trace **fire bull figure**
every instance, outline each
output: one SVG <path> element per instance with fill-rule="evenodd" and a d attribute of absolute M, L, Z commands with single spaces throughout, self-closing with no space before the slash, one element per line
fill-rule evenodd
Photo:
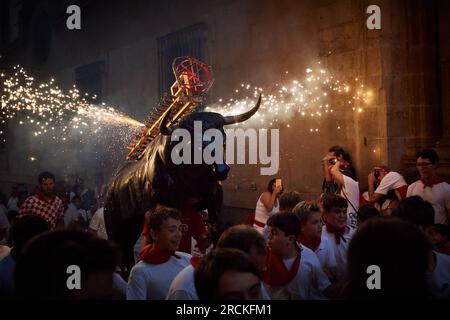
<path fill-rule="evenodd" d="M 194 127 L 194 121 L 201 121 L 203 132 L 212 128 L 219 129 L 225 137 L 223 126 L 245 121 L 256 113 L 261 103 L 261 96 L 255 106 L 246 113 L 234 116 L 225 116 L 212 112 L 199 112 L 190 114 L 180 120 L 177 126 L 173 128 L 167 126 L 169 112 L 167 112 L 160 125 L 160 135 L 147 146 L 142 157 L 137 161 L 129 161 L 122 167 L 114 178 L 109 189 L 105 206 L 105 222 L 109 238 L 119 244 L 123 252 L 123 264 L 129 267 L 134 264 L 133 247 L 142 230 L 145 212 L 159 204 L 180 209 L 189 203 L 199 210 L 207 209 L 210 223 L 214 223 L 222 205 L 222 190 L 218 181 L 226 179 L 230 168 L 225 162 L 209 164 L 194 164 L 194 160 L 187 164 L 173 164 L 171 157 L 172 150 L 177 142 L 171 141 L 171 133 L 177 128 L 187 129 L 193 137 Z M 210 142 L 203 142 L 204 149 Z"/>

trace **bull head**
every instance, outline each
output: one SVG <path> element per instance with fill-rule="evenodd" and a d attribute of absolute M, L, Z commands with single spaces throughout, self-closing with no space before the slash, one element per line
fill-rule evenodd
<path fill-rule="evenodd" d="M 169 142 L 164 153 L 165 162 L 167 166 L 172 168 L 171 172 L 174 172 L 174 179 L 178 180 L 178 184 L 184 184 L 187 190 L 192 190 L 197 193 L 201 191 L 208 192 L 208 188 L 210 188 L 219 181 L 226 179 L 230 168 L 225 161 L 208 165 L 204 163 L 200 165 L 196 164 L 185 165 L 187 164 L 174 165 L 166 158 L 170 155 L 173 144 Z M 261 101 L 261 96 L 259 96 L 258 101 L 252 109 L 240 115 L 226 116 L 213 112 L 203 112 L 193 113 L 182 119 L 176 127 L 172 128 L 166 126 L 170 115 L 167 111 L 160 125 L 160 131 L 163 136 L 171 136 L 175 129 L 180 128 L 188 130 L 192 134 L 194 131 L 194 121 L 202 121 L 202 128 L 203 132 L 209 129 L 215 128 L 221 131 L 225 141 L 225 133 L 223 126 L 242 122 L 247 120 L 253 116 L 259 109 Z M 203 150 L 210 142 L 206 141 L 202 141 Z"/>

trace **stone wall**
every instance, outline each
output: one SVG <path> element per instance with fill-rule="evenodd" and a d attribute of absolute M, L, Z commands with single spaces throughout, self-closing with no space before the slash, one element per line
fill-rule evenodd
<path fill-rule="evenodd" d="M 349 150 L 357 168 L 362 190 L 366 185 L 367 175 L 373 164 L 387 164 L 396 169 L 411 163 L 414 154 L 418 148 L 440 142 L 440 152 L 449 160 L 449 86 L 450 81 L 448 35 L 449 4 L 445 1 L 404 0 L 400 1 L 330 0 L 306 1 L 287 0 L 275 1 L 203 1 L 189 2 L 177 0 L 159 3 L 146 1 L 124 2 L 95 1 L 82 9 L 82 31 L 70 31 L 65 28 L 64 15 L 54 22 L 53 38 L 49 57 L 44 64 L 34 64 L 27 50 L 18 51 L 15 59 L 40 75 L 52 75 L 64 86 L 70 86 L 74 81 L 74 68 L 100 59 L 106 62 L 103 99 L 136 119 L 143 119 L 159 99 L 158 76 L 157 38 L 199 22 L 208 25 L 207 57 L 205 61 L 214 68 L 215 82 L 209 97 L 210 101 L 232 96 L 235 89 L 243 82 L 265 87 L 287 80 L 291 76 L 300 79 L 305 76 L 305 69 L 318 61 L 342 81 L 352 81 L 357 77 L 371 93 L 370 103 L 351 105 L 364 111 L 358 112 L 336 100 L 336 112 L 316 121 L 308 117 L 295 116 L 280 126 L 280 169 L 277 175 L 283 179 L 285 188 L 299 190 L 305 199 L 314 198 L 319 194 L 322 181 L 320 160 L 330 146 L 338 144 Z M 233 165 L 228 180 L 223 183 L 226 206 L 253 209 L 257 198 L 271 177 L 261 176 L 257 165 Z M 4 181 L 12 178 L 30 180 L 44 167 L 32 167 L 24 158 L 30 149 L 37 149 L 41 146 L 24 143 L 24 133 L 11 130 L 13 142 L 8 148 L 9 168 L 2 174 Z M 371 3 L 381 6 L 382 30 L 368 30 L 366 26 L 366 9 Z M 310 128 L 318 128 L 318 132 L 310 132 Z M 124 150 L 116 155 L 124 157 Z"/>

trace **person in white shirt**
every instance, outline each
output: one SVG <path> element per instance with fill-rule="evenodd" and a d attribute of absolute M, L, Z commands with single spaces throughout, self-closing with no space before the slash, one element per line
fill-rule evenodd
<path fill-rule="evenodd" d="M 256 264 L 252 262 L 248 255 L 240 250 L 229 248 L 216 248 L 207 254 L 198 264 L 194 272 L 195 286 L 199 299 L 208 301 L 215 300 L 260 300 L 261 296 L 261 273 Z"/>
<path fill-rule="evenodd" d="M 322 233 L 322 240 L 327 239 L 331 244 L 336 259 L 337 267 L 336 269 L 337 281 L 341 284 L 345 283 L 347 271 L 347 252 L 350 241 L 354 233 L 355 229 L 350 228 L 347 224 L 347 201 L 341 196 L 334 194 L 325 194 L 322 199 L 322 215 L 324 222 Z"/>
<path fill-rule="evenodd" d="M 0 205 L 0 245 L 6 245 L 8 244 L 9 236 L 10 224 L 7 215 L 6 208 L 1 202 Z"/>
<path fill-rule="evenodd" d="M 86 230 L 90 220 L 89 215 L 85 210 L 81 209 L 81 198 L 78 196 L 74 196 L 69 204 L 67 209 L 64 215 L 64 228 L 78 227 Z"/>
<path fill-rule="evenodd" d="M 231 248 L 240 250 L 246 253 L 250 258 L 258 267 L 261 271 L 265 268 L 266 258 L 266 243 L 260 233 L 253 228 L 247 225 L 236 225 L 226 230 L 219 239 L 216 248 Z M 194 269 L 200 259 L 194 256 L 191 260 L 191 264 L 184 269 L 177 275 L 172 283 L 167 296 L 167 300 L 198 300 L 198 296 L 195 289 L 194 278 Z M 261 300 L 269 300 L 270 297 L 261 281 Z"/>
<path fill-rule="evenodd" d="M 179 272 L 189 265 L 191 255 L 177 251 L 182 237 L 182 232 L 186 226 L 182 224 L 180 220 L 181 214 L 178 210 L 161 206 L 157 206 L 155 210 L 150 213 L 148 225 L 150 244 L 143 249 L 140 256 L 140 260 L 131 270 L 128 282 L 127 291 L 127 300 L 165 300 L 172 282 Z"/>
<path fill-rule="evenodd" d="M 360 194 L 358 182 L 353 179 L 351 173 L 351 164 L 344 160 L 340 160 L 333 152 L 329 152 L 322 160 L 323 170 L 325 179 L 324 188 L 324 193 L 336 193 L 345 198 L 348 203 L 347 212 L 348 226 L 354 229 L 357 227 L 357 212 L 359 208 L 359 202 Z M 333 186 L 332 188 L 325 186 Z"/>
<path fill-rule="evenodd" d="M 100 207 L 94 214 L 91 220 L 89 225 L 89 229 L 95 233 L 98 237 L 106 240 L 109 238 L 108 237 L 105 224 L 104 215 L 104 207 Z"/>
<path fill-rule="evenodd" d="M 407 192 L 407 197 L 414 196 L 419 196 L 431 203 L 434 209 L 434 222 L 437 224 L 448 224 L 450 221 L 449 214 L 450 216 L 450 185 L 446 182 L 437 174 L 437 170 L 439 162 L 438 154 L 432 149 L 424 149 L 426 150 L 419 151 L 416 156 L 416 164 L 420 174 L 421 179 L 409 185 Z"/>
<path fill-rule="evenodd" d="M 395 209 L 399 201 L 407 197 L 406 196 L 408 186 L 403 176 L 396 172 L 392 171 L 386 166 L 380 165 L 373 167 L 368 177 L 368 203 L 376 206 L 380 211 L 382 215 L 390 215 L 393 209 Z"/>
<path fill-rule="evenodd" d="M 272 297 L 277 296 L 280 291 L 287 291 L 292 293 L 299 298 L 304 300 L 321 299 L 334 296 L 334 289 L 326 274 L 325 274 L 315 253 L 307 247 L 297 244 L 297 240 L 300 234 L 300 223 L 296 215 L 289 212 L 282 212 L 270 217 L 267 223 L 269 227 L 267 270 L 264 275 L 263 280 L 268 287 Z"/>
<path fill-rule="evenodd" d="M 255 210 L 255 216 L 254 220 L 253 227 L 262 234 L 266 223 L 268 218 L 279 211 L 279 198 L 282 192 L 283 192 L 283 188 L 281 183 L 281 179 L 277 179 L 273 178 L 275 179 L 270 180 L 266 189 L 260 196 L 258 199 Z M 278 185 L 276 184 L 278 180 Z"/>
<path fill-rule="evenodd" d="M 103 239 L 108 239 L 108 237 L 105 224 L 104 215 L 104 195 L 102 195 L 98 200 L 99 207 L 94 214 L 90 222 L 89 227 L 90 231 L 94 233 L 99 237 Z"/>
<path fill-rule="evenodd" d="M 430 259 L 430 263 L 429 272 L 427 275 L 428 284 L 430 289 L 431 297 L 435 299 L 443 299 L 447 300 L 450 299 L 450 256 L 439 252 L 433 251 Z"/>
<path fill-rule="evenodd" d="M 322 225 L 320 209 L 315 202 L 309 201 L 302 201 L 294 208 L 293 213 L 299 218 L 301 229 L 301 233 L 298 238 L 298 242 L 312 250 L 317 256 L 325 273 L 328 275 L 329 279 L 333 282 L 336 276 L 337 264 L 335 254 L 330 241 L 327 237 L 322 239 Z"/>

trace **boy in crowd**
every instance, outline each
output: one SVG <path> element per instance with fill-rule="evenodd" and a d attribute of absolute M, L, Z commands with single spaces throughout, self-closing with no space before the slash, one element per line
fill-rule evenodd
<path fill-rule="evenodd" d="M 373 205 L 367 204 L 365 204 L 358 209 L 357 218 L 358 216 L 358 228 L 359 228 L 361 224 L 370 219 L 376 217 L 380 216 L 380 213 L 377 208 L 376 209 Z"/>
<path fill-rule="evenodd" d="M 355 230 L 347 225 L 347 210 L 348 202 L 342 197 L 335 194 L 327 194 L 322 197 L 322 215 L 324 223 L 322 234 L 322 239 L 327 238 L 330 242 L 336 258 L 337 266 L 336 273 L 337 271 L 337 279 L 339 283 L 345 283 L 346 277 L 346 272 L 347 250 L 351 239 Z"/>
<path fill-rule="evenodd" d="M 264 239 L 261 234 L 252 227 L 247 225 L 237 225 L 227 229 L 220 237 L 217 244 L 216 248 L 229 248 L 241 250 L 248 255 L 251 260 L 255 263 L 261 272 L 265 269 L 266 255 L 266 245 Z M 191 258 L 191 264 L 181 271 L 175 278 L 171 284 L 167 298 L 169 300 L 198 300 L 198 296 L 195 289 L 194 278 L 194 269 L 200 260 L 199 256 Z M 262 284 L 261 291 L 261 299 L 266 300 L 271 299 Z"/>
<path fill-rule="evenodd" d="M 448 224 L 450 220 L 449 218 L 450 212 L 450 185 L 443 180 L 437 173 L 437 170 L 439 162 L 439 158 L 436 152 L 432 149 L 424 149 L 426 150 L 419 151 L 416 156 L 416 164 L 420 174 L 420 179 L 409 186 L 407 192 L 407 197 L 418 196 L 431 203 L 434 209 L 434 223 L 439 224 Z"/>
<path fill-rule="evenodd" d="M 293 213 L 296 215 L 300 222 L 301 232 L 298 238 L 298 242 L 315 252 L 324 271 L 332 282 L 334 282 L 336 274 L 337 264 L 334 251 L 328 238 L 322 238 L 322 228 L 321 213 L 319 208 L 313 201 L 302 201 L 294 208 Z"/>
<path fill-rule="evenodd" d="M 346 213 L 349 227 L 353 228 L 357 228 L 357 211 L 359 207 L 360 192 L 358 183 L 351 174 L 350 170 L 351 164 L 344 160 L 340 160 L 335 154 L 335 152 L 329 152 L 322 160 L 323 169 L 325 180 L 323 190 L 326 193 L 333 193 L 338 194 L 344 198 L 347 202 Z"/>
<path fill-rule="evenodd" d="M 273 298 L 281 291 L 287 291 L 292 293 L 299 298 L 307 300 L 314 299 L 326 299 L 325 295 L 331 294 L 332 289 L 331 284 L 323 270 L 317 257 L 314 252 L 305 246 L 297 245 L 297 240 L 300 234 L 300 223 L 297 217 L 293 214 L 289 212 L 281 212 L 270 217 L 267 223 L 269 227 L 267 270 L 264 274 L 263 280 L 268 286 Z"/>
<path fill-rule="evenodd" d="M 299 192 L 294 190 L 290 190 L 285 192 L 280 195 L 279 200 L 279 210 L 282 211 L 292 211 L 295 206 L 300 202 L 302 201 L 301 196 Z"/>
<path fill-rule="evenodd" d="M 177 251 L 182 237 L 182 233 L 186 226 L 182 224 L 180 218 L 181 214 L 178 210 L 161 206 L 157 206 L 155 210 L 150 213 L 148 223 L 149 236 L 150 244 L 144 247 L 141 253 L 139 262 L 131 269 L 128 283 L 127 294 L 127 300 L 162 300 L 166 298 L 170 285 L 177 274 L 188 265 L 191 258 L 189 254 Z"/>
<path fill-rule="evenodd" d="M 261 274 L 256 264 L 251 261 L 249 256 L 240 250 L 228 248 L 216 248 L 204 257 L 198 264 L 194 273 L 196 291 L 200 300 L 259 300 L 261 296 Z"/>

